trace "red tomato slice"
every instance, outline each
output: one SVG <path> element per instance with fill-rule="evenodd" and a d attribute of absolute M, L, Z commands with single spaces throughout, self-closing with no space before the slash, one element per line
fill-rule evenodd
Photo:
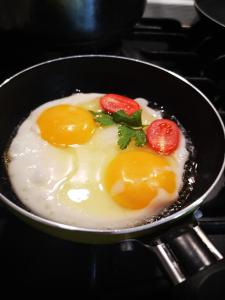
<path fill-rule="evenodd" d="M 180 130 L 175 122 L 172 121 L 167 119 L 156 119 L 158 120 L 153 121 L 149 126 L 146 133 L 148 142 L 151 148 L 156 152 L 160 154 L 168 155 L 169 154 L 176 150 L 178 146 L 180 137 Z"/>
<path fill-rule="evenodd" d="M 121 95 L 115 94 L 107 94 L 100 99 L 100 104 L 103 110 L 107 111 L 107 112 L 111 113 L 115 112 L 119 110 L 123 110 L 124 111 L 129 115 L 133 114 L 135 112 L 140 109 L 140 108 L 139 104 L 132 99 Z"/>

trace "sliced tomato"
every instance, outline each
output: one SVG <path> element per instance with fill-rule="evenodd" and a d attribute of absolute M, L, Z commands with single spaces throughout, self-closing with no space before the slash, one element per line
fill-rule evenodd
<path fill-rule="evenodd" d="M 112 113 L 121 110 L 125 111 L 129 116 L 141 108 L 140 107 L 139 104 L 132 99 L 121 95 L 115 94 L 105 94 L 100 100 L 100 104 L 103 110 L 108 111 L 106 112 Z"/>
<path fill-rule="evenodd" d="M 154 151 L 160 154 L 168 155 L 169 154 L 176 150 L 178 146 L 180 137 L 180 130 L 176 123 L 170 120 L 166 119 L 157 119 L 151 123 L 147 129 L 147 130 L 146 134 L 149 145 Z"/>

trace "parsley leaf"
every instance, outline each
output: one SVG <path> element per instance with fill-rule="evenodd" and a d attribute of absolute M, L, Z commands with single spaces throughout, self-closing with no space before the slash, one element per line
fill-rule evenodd
<path fill-rule="evenodd" d="M 103 126 L 109 126 L 114 124 L 114 122 L 112 116 L 106 113 L 101 111 L 99 112 L 90 111 L 94 116 L 95 121 L 99 123 Z"/>
<path fill-rule="evenodd" d="M 146 135 L 143 129 L 136 129 L 135 132 L 135 145 L 139 147 L 143 147 L 146 143 L 147 142 L 146 137 Z"/>
<path fill-rule="evenodd" d="M 144 133 L 143 129 L 135 129 L 124 125 L 120 125 L 118 129 L 118 137 L 119 135 L 118 144 L 121 150 L 126 149 L 130 142 L 133 137 L 135 140 L 135 145 L 139 147 L 141 147 L 146 143 L 146 139 L 145 132 Z"/>
<path fill-rule="evenodd" d="M 146 136 L 144 131 L 141 127 L 143 127 L 142 125 L 141 116 L 142 110 L 137 111 L 131 115 L 126 114 L 123 110 L 121 110 L 111 114 L 109 114 L 103 111 L 96 112 L 92 111 L 90 111 L 93 115 L 96 122 L 100 123 L 101 126 L 109 126 L 115 124 L 119 124 L 118 129 L 118 142 L 117 142 L 121 150 L 122 149 L 126 149 L 133 138 L 136 146 L 141 147 L 145 145 L 146 141 Z M 138 127 L 140 128 L 136 128 L 134 127 Z"/>
<path fill-rule="evenodd" d="M 127 125 L 136 127 L 140 127 L 142 126 L 142 122 L 141 117 L 142 110 L 139 110 L 130 115 L 126 114 L 123 110 L 120 110 L 112 114 L 112 117 L 115 123 L 118 123 Z"/>
<path fill-rule="evenodd" d="M 118 142 L 117 142 L 121 150 L 126 149 L 130 142 L 132 137 L 133 137 L 133 129 L 130 128 L 124 125 L 120 125 L 118 128 L 118 135 L 119 137 Z"/>

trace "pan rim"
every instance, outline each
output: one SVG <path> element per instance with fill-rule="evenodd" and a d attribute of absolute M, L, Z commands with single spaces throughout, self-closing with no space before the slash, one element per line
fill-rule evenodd
<path fill-rule="evenodd" d="M 197 199 L 189 205 L 168 216 L 150 223 L 141 225 L 134 227 L 118 229 L 95 229 L 68 225 L 58 222 L 50 220 L 30 212 L 23 208 L 18 206 L 6 197 L 0 192 L 0 197 L 4 203 L 17 212 L 22 215 L 36 222 L 53 227 L 64 230 L 83 233 L 101 234 L 116 235 L 127 235 L 140 232 L 158 227 L 171 221 L 175 221 L 197 209 L 207 196 L 208 196 L 220 179 L 222 175 L 225 168 L 225 153 L 224 155 L 223 162 L 216 178 L 213 183 L 202 196 Z M 85 55 L 77 55 L 62 57 L 57 58 L 49 60 L 33 65 L 18 72 L 5 80 L 0 84 L 0 89 L 15 78 L 24 73 L 40 66 L 45 65 L 59 61 L 67 60 L 71 59 L 88 58 L 106 58 L 130 61 L 146 65 L 160 70 L 171 75 L 176 78 L 182 81 L 191 87 L 198 92 L 211 107 L 216 115 L 221 125 L 223 131 L 224 139 L 225 141 L 225 127 L 221 117 L 216 109 L 209 99 L 196 87 L 182 76 L 174 72 L 167 69 L 148 62 L 136 59 L 113 55 L 93 54 L 89 54 Z"/>
<path fill-rule="evenodd" d="M 218 24 L 218 25 L 223 27 L 224 28 L 225 28 L 225 24 L 224 24 L 217 20 L 213 17 L 211 16 L 202 9 L 197 2 L 199 1 L 197 0 L 195 0 L 195 2 L 194 6 L 196 7 L 197 11 L 198 11 L 204 16 L 208 19 L 212 21 L 214 23 Z"/>

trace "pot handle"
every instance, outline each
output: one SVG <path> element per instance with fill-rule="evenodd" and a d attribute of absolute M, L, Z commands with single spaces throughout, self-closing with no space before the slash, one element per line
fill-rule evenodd
<path fill-rule="evenodd" d="M 140 242 L 147 248 L 155 253 L 164 269 L 175 286 L 174 291 L 174 295 L 179 299 L 208 299 L 209 295 L 210 295 L 216 299 L 216 295 L 222 295 L 225 291 L 225 262 L 222 255 L 203 232 L 199 225 L 195 224 L 189 224 L 178 226 L 170 230 L 163 236 L 153 244 L 144 242 Z"/>

